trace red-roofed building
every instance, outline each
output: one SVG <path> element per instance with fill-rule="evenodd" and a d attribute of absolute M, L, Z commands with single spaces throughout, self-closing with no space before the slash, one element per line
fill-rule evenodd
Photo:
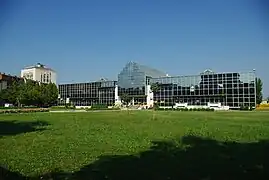
<path fill-rule="evenodd" d="M 4 89 L 6 89 L 15 81 L 23 80 L 23 78 L 15 76 L 9 75 L 8 73 L 8 75 L 4 73 L 0 73 L 0 91 Z"/>

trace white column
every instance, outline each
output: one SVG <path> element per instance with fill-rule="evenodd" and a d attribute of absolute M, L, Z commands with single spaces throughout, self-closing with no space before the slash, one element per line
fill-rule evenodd
<path fill-rule="evenodd" d="M 153 107 L 154 101 L 153 96 L 153 92 L 151 90 L 151 86 L 149 85 L 147 85 L 147 94 L 146 92 L 147 98 L 147 106 L 149 107 Z"/>
<path fill-rule="evenodd" d="M 121 100 L 119 96 L 118 95 L 118 85 L 116 85 L 115 88 L 115 104 L 121 104 Z"/>

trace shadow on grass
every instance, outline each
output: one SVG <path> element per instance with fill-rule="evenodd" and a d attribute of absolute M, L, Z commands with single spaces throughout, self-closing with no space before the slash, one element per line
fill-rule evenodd
<path fill-rule="evenodd" d="M 19 134 L 29 132 L 37 131 L 41 131 L 45 129 L 44 126 L 48 126 L 50 124 L 44 121 L 39 121 L 31 122 L 19 121 L 13 120 L 15 121 L 0 121 L 0 138 L 4 136 L 16 135 Z"/>
<path fill-rule="evenodd" d="M 9 170 L 5 168 L 0 166 L 0 180 L 25 180 L 29 178 L 24 177 L 18 173 L 9 171 Z"/>
<path fill-rule="evenodd" d="M 63 172 L 54 172 L 37 177 L 30 178 L 32 179 L 57 179 L 100 180 L 105 179 L 116 180 L 120 179 L 127 180 L 146 180 L 150 179 L 159 180 L 191 179 L 216 180 L 228 180 L 265 179 L 269 179 L 269 169 L 268 165 L 269 161 L 269 141 L 262 141 L 254 143 L 217 142 L 219 141 L 192 136 L 182 137 L 181 141 L 161 141 L 153 142 L 152 147 L 148 150 L 136 155 L 126 155 L 104 156 L 99 157 L 99 160 L 82 168 L 78 171 L 73 173 Z M 22 179 L 25 177 L 19 176 L 15 177 L 15 179 Z"/>

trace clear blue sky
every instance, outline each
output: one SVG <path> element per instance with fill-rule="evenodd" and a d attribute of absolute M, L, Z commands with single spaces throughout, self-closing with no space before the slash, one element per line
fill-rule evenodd
<path fill-rule="evenodd" d="M 199 73 L 205 69 L 210 68 L 216 71 L 248 71 L 255 68 L 259 77 L 264 81 L 264 95 L 269 96 L 269 27 L 268 0 L 140 0 L 53 0 L 47 0 L 43 1 L 37 0 L 0 0 L 0 71 L 12 74 L 19 74 L 22 67 L 40 62 L 58 71 L 58 83 L 73 82 L 82 82 L 94 80 L 104 77 L 116 80 L 118 73 L 128 61 L 135 61 L 164 71 L 172 75 L 193 74 Z"/>

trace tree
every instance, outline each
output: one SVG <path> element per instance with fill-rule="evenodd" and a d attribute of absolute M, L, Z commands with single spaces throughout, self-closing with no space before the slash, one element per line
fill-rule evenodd
<path fill-rule="evenodd" d="M 256 103 L 259 104 L 262 102 L 263 95 L 262 94 L 262 90 L 263 84 L 261 79 L 260 78 L 256 78 Z"/>
<path fill-rule="evenodd" d="M 152 83 L 151 86 L 151 90 L 153 93 L 153 95 L 157 93 L 160 89 L 160 85 L 157 81 L 156 83 Z M 158 103 L 154 101 L 154 104 L 153 103 L 154 109 L 158 109 Z M 152 99 L 154 100 L 154 98 Z"/>
<path fill-rule="evenodd" d="M 20 106 L 21 104 L 23 92 L 25 91 L 24 88 L 24 82 L 20 81 L 14 81 L 7 89 L 3 90 L 1 94 L 2 94 L 2 97 L 6 103 L 10 103 L 15 105 Z"/>
<path fill-rule="evenodd" d="M 7 103 L 11 103 L 17 106 L 25 105 L 28 106 L 39 106 L 37 107 L 45 106 L 49 106 L 53 105 L 57 102 L 58 94 L 58 90 L 56 85 L 52 83 L 48 84 L 40 84 L 37 82 L 30 80 L 26 80 L 28 81 L 14 81 L 11 86 L 6 89 L 1 91 L 0 94 L 1 103 L 5 102 Z"/>
<path fill-rule="evenodd" d="M 3 103 L 8 102 L 8 90 L 6 89 L 4 89 L 0 91 L 0 105 L 5 104 Z"/>
<path fill-rule="evenodd" d="M 46 88 L 46 94 L 47 96 L 45 97 L 47 105 L 49 106 L 54 105 L 57 101 L 58 95 L 58 91 L 57 86 L 53 83 L 49 83 L 48 85 L 47 83 L 45 90 Z"/>
<path fill-rule="evenodd" d="M 34 104 L 37 106 L 51 106 L 55 104 L 56 104 L 58 96 L 58 90 L 56 85 L 52 83 L 48 84 L 37 84 L 33 87 L 31 96 L 35 96 L 36 97 L 32 99 L 32 104 Z"/>
<path fill-rule="evenodd" d="M 132 98 L 127 94 L 125 93 L 123 93 L 120 97 L 123 102 L 128 105 Z"/>
<path fill-rule="evenodd" d="M 151 90 L 153 93 L 157 93 L 160 89 L 160 85 L 157 81 L 156 83 L 152 83 L 151 86 Z"/>
<path fill-rule="evenodd" d="M 20 91 L 22 91 L 21 96 L 21 103 L 28 106 L 35 105 L 36 105 L 39 103 L 37 102 L 40 95 L 38 89 L 38 84 L 35 82 L 31 80 L 27 80 L 20 88 Z"/>

